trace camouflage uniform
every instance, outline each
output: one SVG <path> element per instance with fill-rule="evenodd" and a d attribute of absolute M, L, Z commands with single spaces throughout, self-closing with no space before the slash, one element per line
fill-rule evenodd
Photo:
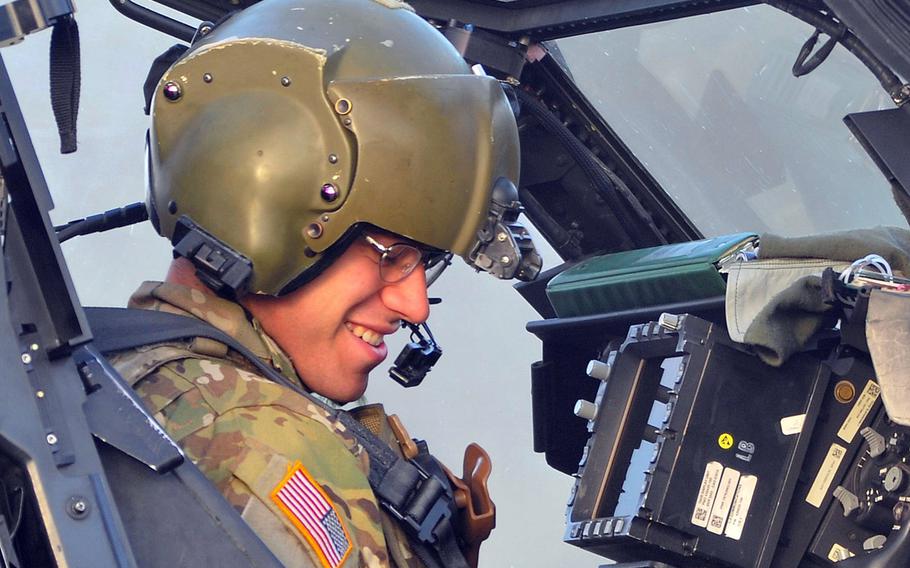
<path fill-rule="evenodd" d="M 379 506 L 368 482 L 369 456 L 351 434 L 323 408 L 297 393 L 261 377 L 245 358 L 220 343 L 203 337 L 187 342 L 150 345 L 113 356 L 112 363 L 137 392 L 151 413 L 286 566 L 419 567 L 423 565 L 413 554 L 400 528 Z M 240 305 L 176 284 L 147 282 L 131 297 L 130 307 L 163 311 L 199 318 L 227 333 L 296 384 L 303 386 L 289 359 Z M 298 520 L 274 495 L 296 467 L 301 468 L 334 509 L 338 522 L 334 525 L 333 542 L 328 545 Z M 380 407 L 366 408 L 362 421 L 398 450 Z M 335 556 L 325 553 L 329 545 L 335 546 Z"/>

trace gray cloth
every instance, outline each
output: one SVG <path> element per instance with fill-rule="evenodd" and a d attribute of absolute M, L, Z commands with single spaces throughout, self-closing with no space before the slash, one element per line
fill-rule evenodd
<path fill-rule="evenodd" d="M 737 263 L 729 266 L 726 293 L 726 319 L 729 336 L 735 341 L 753 345 L 763 360 L 775 366 L 780 365 L 791 354 L 799 349 L 818 328 L 814 325 L 806 326 L 804 313 L 824 314 L 829 307 L 819 302 L 812 303 L 822 272 L 830 266 L 839 271 L 846 267 L 847 263 L 821 259 L 776 258 Z"/>
<path fill-rule="evenodd" d="M 760 236 L 759 258 L 824 258 L 851 263 L 869 254 L 877 254 L 885 258 L 894 270 L 910 275 L 910 231 L 895 227 L 882 226 L 869 229 L 860 229 L 801 237 L 781 237 L 770 233 Z"/>
<path fill-rule="evenodd" d="M 760 306 L 752 306 L 749 311 L 756 314 L 743 335 L 743 342 L 754 346 L 762 359 L 770 365 L 780 366 L 794 353 L 802 349 L 813 335 L 825 326 L 834 324 L 829 313 L 831 307 L 822 301 L 820 276 L 808 275 L 799 277 Z M 759 259 L 785 258 L 830 259 L 832 266 L 838 267 L 870 254 L 878 254 L 887 260 L 893 269 L 907 274 L 910 270 L 910 231 L 893 227 L 879 227 L 871 229 L 860 229 L 805 237 L 787 238 L 769 234 L 760 237 Z M 750 286 L 764 286 L 760 278 L 753 278 Z M 738 291 L 728 286 L 728 307 L 730 295 Z"/>
<path fill-rule="evenodd" d="M 889 417 L 895 422 L 904 426 L 910 426 L 910 295 L 906 294 L 880 290 L 873 290 L 870 297 L 866 321 L 866 336 L 881 392 L 882 400 Z"/>

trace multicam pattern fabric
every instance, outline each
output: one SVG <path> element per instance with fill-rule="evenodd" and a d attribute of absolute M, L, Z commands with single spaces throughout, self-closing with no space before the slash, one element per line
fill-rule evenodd
<path fill-rule="evenodd" d="M 331 501 L 351 539 L 352 549 L 340 566 L 378 568 L 390 566 L 422 567 L 405 542 L 397 542 L 402 533 L 381 512 L 368 481 L 369 457 L 350 433 L 323 408 L 308 399 L 259 376 L 248 361 L 222 344 L 201 337 L 189 342 L 147 346 L 113 356 L 112 361 L 161 424 L 286 566 L 323 566 L 323 561 L 300 531 L 270 496 L 298 460 Z M 290 379 L 302 385 L 287 356 L 237 304 L 171 283 L 145 283 L 131 298 L 130 307 L 158 310 L 198 317 L 229 334 Z"/>

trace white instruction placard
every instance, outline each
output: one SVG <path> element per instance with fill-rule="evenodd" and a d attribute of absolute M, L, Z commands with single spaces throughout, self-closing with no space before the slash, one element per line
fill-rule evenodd
<path fill-rule="evenodd" d="M 724 533 L 725 536 L 736 540 L 741 538 L 751 504 L 757 485 L 758 478 L 753 475 L 743 475 L 740 478 Z"/>
<path fill-rule="evenodd" d="M 711 512 L 715 497 L 723 472 L 723 465 L 718 462 L 709 462 L 706 466 L 702 481 L 697 498 L 691 521 L 693 525 L 706 528 L 708 523 L 708 518 Z"/>
<path fill-rule="evenodd" d="M 875 382 L 870 380 L 866 385 L 838 432 L 838 436 L 847 443 L 851 443 L 879 397 L 881 392 L 880 388 Z"/>
<path fill-rule="evenodd" d="M 740 477 L 740 472 L 732 468 L 726 468 L 723 473 L 709 518 L 708 523 L 707 530 L 712 533 L 717 534 L 722 534 L 728 518 Z"/>
<path fill-rule="evenodd" d="M 827 495 L 832 482 L 846 454 L 846 449 L 836 443 L 832 443 L 807 495 L 806 502 L 819 509 L 823 501 Z"/>

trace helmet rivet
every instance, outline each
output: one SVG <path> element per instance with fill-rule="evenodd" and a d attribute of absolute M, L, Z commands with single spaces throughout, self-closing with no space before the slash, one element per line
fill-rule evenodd
<path fill-rule="evenodd" d="M 343 122 L 345 126 L 349 126 L 352 124 L 352 120 L 349 118 L 345 118 Z"/>
<path fill-rule="evenodd" d="M 330 220 L 330 216 L 326 214 L 324 214 L 323 216 L 322 214 L 321 220 L 325 223 L 329 222 Z"/>
<path fill-rule="evenodd" d="M 320 193 L 322 199 L 328 202 L 333 202 L 338 198 L 339 194 L 337 187 L 333 184 L 328 183 L 322 186 Z"/>
<path fill-rule="evenodd" d="M 167 207 L 169 213 L 174 214 L 177 212 L 178 208 L 177 203 L 172 200 L 168 202 Z"/>
<path fill-rule="evenodd" d="M 291 80 L 288 76 L 283 76 L 280 80 L 281 85 L 285 87 L 286 87 L 290 86 L 292 81 Z"/>
<path fill-rule="evenodd" d="M 316 239 L 321 237 L 323 233 L 323 228 L 321 224 L 317 223 L 312 223 L 307 227 L 306 232 L 307 236 L 311 238 Z"/>
<path fill-rule="evenodd" d="M 351 112 L 352 108 L 351 102 L 347 99 L 341 98 L 336 101 L 334 107 L 336 112 L 341 115 L 345 115 Z"/>
<path fill-rule="evenodd" d="M 203 81 L 206 83 L 211 83 L 213 79 L 213 77 L 211 73 L 204 73 L 203 76 Z"/>
<path fill-rule="evenodd" d="M 511 263 L 511 258 L 507 256 L 502 256 L 500 260 L 501 263 L 505 265 L 507 265 Z"/>
<path fill-rule="evenodd" d="M 182 96 L 182 92 L 180 86 L 176 83 L 172 81 L 165 82 L 163 89 L 163 93 L 166 99 L 173 102 L 178 100 Z"/>
<path fill-rule="evenodd" d="M 338 158 L 336 154 L 330 154 L 328 157 L 328 159 L 329 163 L 334 164 L 336 164 L 338 162 Z"/>

